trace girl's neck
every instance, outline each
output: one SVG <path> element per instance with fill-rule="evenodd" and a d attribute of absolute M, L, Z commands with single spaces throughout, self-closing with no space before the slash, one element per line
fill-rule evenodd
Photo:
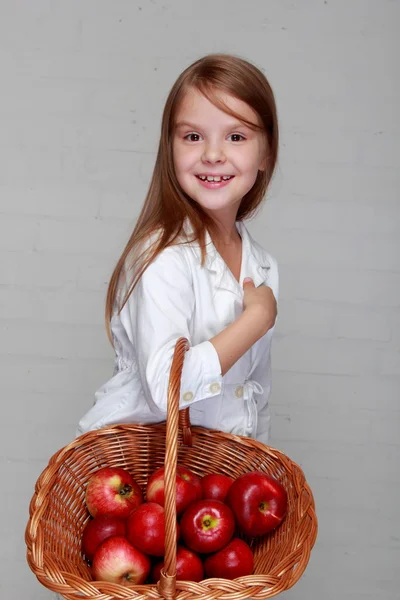
<path fill-rule="evenodd" d="M 223 222 L 219 220 L 214 219 L 215 224 L 217 229 L 212 235 L 212 240 L 215 246 L 218 247 L 234 246 L 240 243 L 241 239 L 236 226 L 236 219 L 231 217 L 229 220 Z"/>
<path fill-rule="evenodd" d="M 241 238 L 239 233 L 235 224 L 231 231 L 221 230 L 218 232 L 217 236 L 213 236 L 212 240 L 217 250 L 232 248 L 239 246 L 241 243 Z"/>

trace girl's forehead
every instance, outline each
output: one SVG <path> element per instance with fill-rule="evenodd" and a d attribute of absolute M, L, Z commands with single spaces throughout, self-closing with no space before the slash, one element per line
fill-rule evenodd
<path fill-rule="evenodd" d="M 230 122 L 240 120 L 249 121 L 258 126 L 260 121 L 258 114 L 247 103 L 232 95 L 218 90 L 212 91 L 210 97 L 213 101 L 208 98 L 198 90 L 194 88 L 190 88 L 184 95 L 176 111 L 175 121 L 176 127 L 183 121 L 197 120 L 201 122 L 213 120 L 217 120 L 220 122 Z M 225 107 L 234 114 L 230 114 L 224 110 Z"/>

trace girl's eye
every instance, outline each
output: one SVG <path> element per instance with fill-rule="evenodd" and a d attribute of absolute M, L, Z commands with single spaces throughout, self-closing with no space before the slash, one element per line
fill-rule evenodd
<path fill-rule="evenodd" d="M 188 141 L 192 142 L 199 141 L 200 137 L 200 135 L 195 133 L 189 133 L 191 134 L 187 134 L 184 138 L 185 139 Z M 194 139 L 195 138 L 197 139 Z"/>
<path fill-rule="evenodd" d="M 245 139 L 243 135 L 239 134 L 233 134 L 228 137 L 232 138 L 232 141 L 235 142 L 241 141 Z M 241 139 L 238 139 L 239 138 Z"/>

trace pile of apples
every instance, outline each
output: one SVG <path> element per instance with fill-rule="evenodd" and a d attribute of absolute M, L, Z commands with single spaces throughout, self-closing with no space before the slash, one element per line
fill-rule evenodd
<path fill-rule="evenodd" d="M 267 474 L 257 471 L 246 473 L 235 479 L 223 474 L 210 474 L 200 478 L 185 467 L 177 465 L 176 482 L 177 536 L 177 579 L 197 582 L 212 577 L 231 579 L 252 574 L 254 566 L 252 549 L 239 535 L 255 537 L 265 535 L 277 527 L 285 517 L 287 506 L 287 493 L 281 483 Z M 140 487 L 127 470 L 119 467 L 107 467 L 98 470 L 89 479 L 85 495 L 86 506 L 92 518 L 86 524 L 82 537 L 82 554 L 91 567 L 94 579 L 126 585 L 138 585 L 159 580 L 163 563 L 165 534 L 164 501 L 164 467 L 159 468 L 149 477 L 144 494 Z"/>

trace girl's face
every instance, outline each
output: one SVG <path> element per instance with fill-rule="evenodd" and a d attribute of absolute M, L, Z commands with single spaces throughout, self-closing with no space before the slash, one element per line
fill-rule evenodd
<path fill-rule="evenodd" d="M 183 190 L 209 214 L 224 222 L 234 222 L 243 196 L 251 189 L 255 182 L 258 171 L 266 169 L 266 138 L 262 131 L 252 129 L 234 117 L 224 112 L 212 103 L 196 89 L 191 89 L 184 98 L 177 113 L 173 142 L 173 158 L 176 175 Z M 219 98 L 235 112 L 256 125 L 260 124 L 259 117 L 251 107 L 244 102 L 228 94 L 220 94 Z"/>

